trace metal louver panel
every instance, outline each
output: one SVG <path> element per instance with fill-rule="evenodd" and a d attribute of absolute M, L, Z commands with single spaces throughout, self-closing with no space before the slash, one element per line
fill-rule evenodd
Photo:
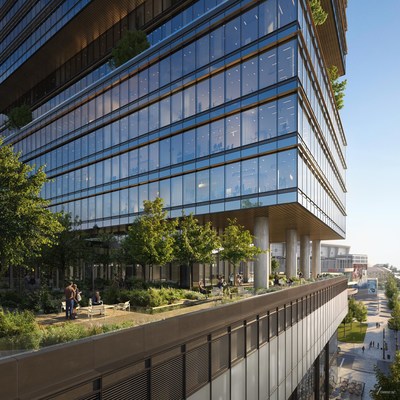
<path fill-rule="evenodd" d="M 199 389 L 209 381 L 209 348 L 207 343 L 191 351 L 186 354 L 186 396 L 190 395 Z"/>
<path fill-rule="evenodd" d="M 149 400 L 148 389 L 148 371 L 143 372 L 117 384 L 103 390 L 102 400 Z"/>
<path fill-rule="evenodd" d="M 216 377 L 220 373 L 228 369 L 229 365 L 229 339 L 228 334 L 219 338 L 212 342 L 212 368 L 211 372 L 212 374 L 212 378 Z"/>
<path fill-rule="evenodd" d="M 180 400 L 184 398 L 183 391 L 183 355 L 171 359 L 166 362 L 155 367 L 151 371 L 151 400 Z"/>

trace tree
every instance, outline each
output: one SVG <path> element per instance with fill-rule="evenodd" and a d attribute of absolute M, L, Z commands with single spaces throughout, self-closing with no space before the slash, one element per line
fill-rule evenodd
<path fill-rule="evenodd" d="M 57 215 L 58 222 L 60 223 L 63 228 L 64 229 L 55 236 L 55 244 L 51 246 L 45 246 L 40 258 L 37 260 L 43 270 L 47 271 L 50 276 L 55 268 L 56 269 L 61 272 L 61 281 L 63 281 L 67 267 L 73 267 L 78 265 L 80 260 L 86 258 L 89 248 L 89 244 L 86 239 L 86 234 L 77 228 L 80 226 L 81 222 L 77 217 L 73 219 L 70 213 L 62 213 Z"/>
<path fill-rule="evenodd" d="M 333 91 L 336 105 L 337 109 L 342 109 L 344 105 L 344 96 L 345 96 L 344 92 L 347 84 L 347 80 L 339 81 L 338 67 L 334 66 L 330 67 L 332 68 L 328 68 L 328 73 Z"/>
<path fill-rule="evenodd" d="M 166 220 L 167 213 L 162 210 L 163 206 L 163 200 L 157 197 L 153 202 L 148 200 L 144 201 L 144 213 L 134 221 L 128 230 L 128 235 L 124 240 L 122 245 L 127 258 L 143 267 L 143 276 L 145 277 L 146 266 L 152 267 L 154 265 L 164 265 L 173 260 L 174 240 L 173 234 L 177 224 L 177 220 Z"/>
<path fill-rule="evenodd" d="M 118 67 L 145 50 L 150 47 L 150 43 L 148 42 L 146 34 L 142 31 L 126 31 L 122 38 L 118 42 L 115 47 L 112 51 L 112 57 L 110 61 L 112 67 Z"/>
<path fill-rule="evenodd" d="M 388 324 L 389 328 L 393 330 L 398 331 L 400 330 L 400 302 L 398 301 L 397 300 L 394 304 L 393 310 L 391 314 L 391 318 L 389 319 Z"/>
<path fill-rule="evenodd" d="M 320 0 L 310 0 L 310 6 L 314 23 L 316 26 L 321 25 L 325 22 L 328 16 L 328 14 L 323 8 L 320 2 Z"/>
<path fill-rule="evenodd" d="M 359 322 L 360 326 L 360 332 L 361 330 L 361 323 L 367 320 L 367 308 L 363 302 L 359 301 L 360 302 L 355 302 L 354 315 L 355 319 Z"/>
<path fill-rule="evenodd" d="M 393 275 L 388 275 L 385 285 L 385 296 L 389 299 L 394 297 L 398 297 L 399 291 L 398 287 L 397 282 Z"/>
<path fill-rule="evenodd" d="M 370 391 L 371 398 L 378 400 L 393 399 L 400 398 L 400 351 L 396 351 L 395 358 L 393 362 L 390 366 L 390 371 L 388 375 L 384 374 L 376 365 L 375 368 L 376 379 L 377 383 L 374 385 L 374 389 Z"/>
<path fill-rule="evenodd" d="M 347 324 L 352 324 L 354 317 L 355 301 L 353 297 L 350 297 L 348 301 L 348 312 L 342 322 L 344 325 L 344 336 L 346 336 L 346 331 L 345 333 L 346 325 Z"/>
<path fill-rule="evenodd" d="M 193 265 L 196 263 L 211 263 L 213 259 L 213 250 L 214 250 L 220 247 L 220 242 L 215 230 L 213 230 L 210 222 L 204 225 L 200 225 L 198 220 L 191 214 L 188 216 L 183 216 L 179 223 L 178 229 L 174 235 L 175 241 L 175 259 L 183 265 L 188 267 L 190 271 L 189 285 L 191 289 L 193 285 Z"/>
<path fill-rule="evenodd" d="M 7 114 L 8 119 L 6 122 L 6 127 L 10 129 L 19 129 L 27 124 L 32 121 L 32 113 L 30 110 L 29 106 L 25 104 L 22 105 L 14 108 L 10 111 L 8 115 Z"/>
<path fill-rule="evenodd" d="M 9 265 L 24 265 L 27 259 L 36 257 L 41 251 L 44 246 L 51 246 L 54 242 L 58 233 L 62 231 L 63 227 L 58 220 L 57 215 L 48 210 L 49 202 L 40 197 L 40 191 L 47 179 L 42 166 L 35 173 L 33 167 L 23 163 L 19 160 L 20 154 L 14 154 L 12 148 L 3 144 L 1 137 L 0 139 L 0 256 L 0 275 L 6 271 Z"/>
<path fill-rule="evenodd" d="M 254 239 L 248 230 L 245 230 L 243 226 L 239 225 L 235 219 L 228 219 L 228 226 L 222 235 L 221 241 L 222 249 L 220 253 L 221 259 L 229 262 L 233 267 L 234 276 L 236 276 L 236 267 L 243 261 L 252 260 L 263 251 L 253 244 Z M 233 283 L 236 285 L 236 278 Z"/>

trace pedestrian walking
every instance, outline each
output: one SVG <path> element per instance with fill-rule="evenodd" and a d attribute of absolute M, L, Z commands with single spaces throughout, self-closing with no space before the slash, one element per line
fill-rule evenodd
<path fill-rule="evenodd" d="M 379 350 L 379 343 L 377 343 L 377 347 Z"/>
<path fill-rule="evenodd" d="M 372 340 L 369 344 L 369 350 L 372 346 Z"/>
<path fill-rule="evenodd" d="M 362 347 L 362 352 L 364 353 L 365 350 L 365 346 Z"/>

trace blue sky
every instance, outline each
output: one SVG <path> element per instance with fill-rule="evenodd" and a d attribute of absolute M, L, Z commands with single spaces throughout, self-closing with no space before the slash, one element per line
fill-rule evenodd
<path fill-rule="evenodd" d="M 344 108 L 340 111 L 348 142 L 347 153 L 347 231 L 346 240 L 333 243 L 343 243 L 351 246 L 351 253 L 368 254 L 370 266 L 377 263 L 387 263 L 400 268 L 400 75 L 400 39 L 399 30 L 400 0 L 367 1 L 350 0 L 347 9 L 348 30 L 347 35 L 348 53 L 346 61 L 347 66 L 346 73 L 347 84 Z"/>

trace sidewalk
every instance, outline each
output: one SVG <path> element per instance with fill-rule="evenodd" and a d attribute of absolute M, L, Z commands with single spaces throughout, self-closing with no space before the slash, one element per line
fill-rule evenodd
<path fill-rule="evenodd" d="M 373 388 L 376 381 L 374 367 L 376 366 L 383 371 L 389 371 L 389 366 L 395 355 L 396 347 L 396 339 L 395 332 L 387 329 L 387 321 L 391 317 L 391 313 L 387 306 L 387 302 L 383 292 L 378 292 L 378 297 L 373 299 L 364 299 L 362 300 L 368 309 L 367 320 L 368 326 L 364 343 L 359 344 L 339 342 L 339 346 L 341 350 L 338 356 L 338 384 L 345 379 L 360 381 L 365 383 L 363 397 L 346 394 L 342 394 L 342 398 L 357 399 L 361 398 L 366 399 L 370 399 L 369 391 Z M 385 332 L 385 341 L 387 344 L 387 350 L 383 351 L 383 332 Z M 374 347 L 369 345 L 374 342 Z M 365 349 L 363 353 L 362 349 L 363 345 Z M 380 323 L 378 328 L 376 323 Z M 382 356 L 385 355 L 385 360 Z"/>

